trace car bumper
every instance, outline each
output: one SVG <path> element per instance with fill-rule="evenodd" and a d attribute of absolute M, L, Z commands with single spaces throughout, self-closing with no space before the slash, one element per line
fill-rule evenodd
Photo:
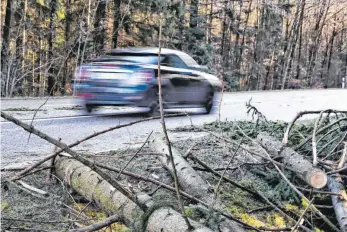
<path fill-rule="evenodd" d="M 140 90 L 136 88 L 106 88 L 86 87 L 82 87 L 78 89 L 77 94 L 83 101 L 85 104 L 96 105 L 135 105 L 140 102 L 145 98 L 146 90 Z"/>

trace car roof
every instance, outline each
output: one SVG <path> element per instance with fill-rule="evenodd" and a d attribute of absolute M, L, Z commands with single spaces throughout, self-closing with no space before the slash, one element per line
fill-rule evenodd
<path fill-rule="evenodd" d="M 141 53 L 158 54 L 159 52 L 159 48 L 155 47 L 128 47 L 126 48 L 120 48 L 108 50 L 107 53 Z M 161 54 L 174 54 L 178 55 L 185 54 L 184 52 L 172 49 L 165 48 L 161 48 Z"/>
<path fill-rule="evenodd" d="M 106 52 L 106 54 L 115 55 L 124 53 L 127 54 L 132 54 L 130 53 L 137 54 L 153 54 L 157 55 L 159 52 L 159 48 L 157 47 L 126 47 L 128 48 L 124 48 L 112 49 Z M 188 66 L 198 66 L 197 62 L 189 55 L 187 53 L 177 50 L 165 48 L 161 48 L 161 54 L 164 55 L 176 55 L 180 57 Z"/>

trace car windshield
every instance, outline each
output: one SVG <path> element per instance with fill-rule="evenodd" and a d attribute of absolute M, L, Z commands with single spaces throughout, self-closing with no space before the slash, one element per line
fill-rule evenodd
<path fill-rule="evenodd" d="M 146 64 L 157 64 L 158 62 L 158 57 L 157 55 L 149 54 L 129 54 L 113 53 L 109 53 L 102 57 L 102 59 L 103 59 L 119 61 L 124 61 L 137 63 Z M 161 57 L 161 62 L 164 58 L 166 57 Z"/>

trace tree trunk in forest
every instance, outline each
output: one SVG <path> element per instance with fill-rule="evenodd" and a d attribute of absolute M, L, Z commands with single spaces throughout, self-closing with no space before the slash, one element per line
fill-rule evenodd
<path fill-rule="evenodd" d="M 23 55 L 22 57 L 23 51 L 23 36 L 22 32 L 23 18 L 24 6 L 23 8 L 24 2 L 24 0 L 19 0 L 16 5 L 16 9 L 14 15 L 15 20 L 17 28 L 17 32 L 15 35 L 15 40 L 16 48 L 15 52 L 16 56 L 16 64 L 19 66 L 21 63 L 23 59 Z"/>
<path fill-rule="evenodd" d="M 220 202 L 219 197 L 215 198 L 212 188 L 200 176 L 190 165 L 182 156 L 178 150 L 173 147 L 171 147 L 175 165 L 177 171 L 179 186 L 185 191 L 191 195 L 195 196 L 203 201 L 211 204 L 215 201 L 215 208 L 222 210 L 226 207 Z M 156 152 L 162 153 L 164 154 L 158 157 L 164 167 L 173 175 L 173 169 L 170 160 L 169 151 L 168 146 L 165 139 L 161 133 L 154 133 L 149 141 L 149 145 L 152 150 Z M 246 231 L 240 227 L 234 222 L 229 220 L 225 220 L 220 226 L 221 226 L 222 231 L 227 231 L 230 229 L 235 232 L 240 231 Z"/>
<path fill-rule="evenodd" d="M 62 79 L 62 83 L 61 94 L 64 95 L 65 95 L 66 91 L 66 82 L 70 73 L 68 69 L 69 58 L 70 58 L 68 45 L 69 45 L 70 26 L 71 20 L 71 10 L 70 6 L 71 4 L 71 0 L 66 0 L 66 3 L 65 8 L 66 6 L 65 13 L 65 32 L 64 30 L 65 42 L 64 46 L 65 52 L 65 56 L 66 54 L 64 65 L 64 73 Z"/>
<path fill-rule="evenodd" d="M 54 22 L 55 14 L 56 10 L 57 0 L 51 0 L 50 9 L 50 18 L 49 27 L 48 46 L 48 62 L 50 62 L 49 68 L 48 71 L 48 82 L 47 89 L 48 93 L 50 96 L 54 96 L 55 78 L 54 74 L 55 68 L 53 63 L 53 46 L 55 34 L 55 27 Z"/>
<path fill-rule="evenodd" d="M 236 60 L 235 69 L 239 70 L 240 72 L 240 67 L 241 67 L 243 51 L 245 42 L 246 29 L 249 21 L 252 5 L 253 0 L 248 3 L 249 5 L 247 11 L 247 17 L 246 15 L 245 26 L 242 35 L 241 43 L 239 47 L 240 53 L 239 51 L 239 55 Z"/>
<path fill-rule="evenodd" d="M 1 73 L 3 70 L 5 62 L 6 63 L 8 63 L 9 49 L 9 38 L 11 25 L 12 7 L 12 0 L 7 0 L 5 16 L 5 20 L 3 28 L 2 46 L 1 51 Z"/>
<path fill-rule="evenodd" d="M 178 44 L 178 48 L 179 50 L 183 50 L 183 47 L 185 35 L 185 10 L 186 4 L 185 0 L 183 0 L 180 5 L 180 9 L 178 10 L 177 11 L 179 19 L 179 26 L 178 24 L 179 36 L 180 40 Z"/>
<path fill-rule="evenodd" d="M 121 0 L 114 0 L 114 11 L 113 9 L 114 14 L 113 29 L 112 40 L 113 44 L 113 48 L 117 48 L 118 41 L 118 37 L 120 25 L 120 21 L 121 19 L 120 14 L 120 10 Z"/>
<path fill-rule="evenodd" d="M 212 41 L 212 33 L 213 17 L 213 10 L 214 0 L 211 0 L 210 7 L 209 21 L 208 28 L 208 36 L 209 34 L 208 40 L 209 45 Z"/>
<path fill-rule="evenodd" d="M 140 193 L 136 196 L 138 200 L 149 208 L 153 205 L 151 212 L 144 212 L 142 209 L 120 192 L 115 189 L 112 185 L 95 172 L 88 167 L 76 160 L 65 157 L 57 157 L 55 164 L 56 172 L 57 176 L 68 184 L 78 193 L 86 198 L 87 200 L 92 201 L 99 207 L 110 215 L 117 214 L 124 222 L 127 226 L 135 231 L 144 231 L 155 232 L 168 231 L 172 232 L 179 231 L 186 231 L 187 227 L 183 217 L 177 212 L 171 208 L 166 206 L 158 207 L 154 207 L 151 197 L 143 193 Z M 211 230 L 192 220 L 189 220 L 195 229 L 192 231 L 199 232 L 212 232 Z M 145 214 L 150 213 L 150 215 Z"/>
<path fill-rule="evenodd" d="M 323 3 L 320 8 L 318 18 L 315 25 L 313 33 L 312 40 L 313 43 L 311 48 L 312 50 L 309 57 L 309 62 L 307 70 L 307 75 L 306 77 L 309 81 L 309 86 L 311 87 L 313 86 L 314 70 L 318 53 L 318 45 L 320 44 L 321 38 L 322 30 L 325 24 L 326 19 L 330 6 L 330 0 L 329 0 L 327 4 L 327 0 L 323 0 Z"/>
<path fill-rule="evenodd" d="M 301 61 L 302 47 L 302 40 L 303 32 L 302 34 L 303 29 L 303 25 L 304 13 L 305 8 L 306 0 L 302 0 L 301 7 L 300 17 L 299 22 L 299 32 L 298 30 L 299 35 L 298 54 L 296 70 L 296 75 L 295 79 L 299 79 L 300 77 L 300 65 Z"/>
<path fill-rule="evenodd" d="M 104 0 L 100 0 L 97 6 L 94 22 L 94 46 L 95 52 L 98 56 L 101 53 L 104 47 L 105 32 L 105 28 L 106 8 L 106 1 Z"/>
<path fill-rule="evenodd" d="M 326 87 L 330 86 L 329 85 L 330 71 L 331 65 L 331 61 L 332 57 L 333 49 L 335 38 L 337 34 L 336 28 L 334 27 L 332 32 L 332 36 L 330 45 L 330 49 L 328 61 L 327 74 L 325 84 Z M 339 81 L 339 77 L 340 76 L 336 75 L 336 79 L 334 80 L 335 84 L 333 87 L 338 87 Z"/>
<path fill-rule="evenodd" d="M 196 28 L 198 23 L 198 8 L 199 0 L 191 0 L 190 7 L 190 19 L 189 24 L 190 28 Z"/>
<path fill-rule="evenodd" d="M 257 141 L 272 155 L 276 157 L 282 157 L 282 163 L 291 167 L 300 178 L 312 187 L 319 189 L 325 187 L 327 183 L 327 175 L 321 169 L 315 168 L 311 162 L 307 160 L 301 155 L 295 152 L 292 148 L 284 147 L 282 143 L 274 138 L 265 133 L 260 133 L 257 137 Z"/>

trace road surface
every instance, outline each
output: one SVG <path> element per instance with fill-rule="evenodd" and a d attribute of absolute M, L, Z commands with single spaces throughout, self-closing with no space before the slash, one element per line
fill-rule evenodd
<path fill-rule="evenodd" d="M 279 91 L 226 93 L 216 99 L 216 105 L 220 105 L 218 100 L 222 99 L 220 114 L 217 106 L 211 115 L 198 114 L 200 109 L 191 110 L 197 114 L 188 117 L 175 117 L 166 119 L 168 128 L 172 128 L 191 124 L 198 125 L 214 121 L 220 116 L 221 120 L 248 120 L 252 118 L 246 114 L 245 103 L 252 98 L 252 102 L 269 120 L 277 120 L 290 121 L 301 110 L 318 110 L 329 109 L 347 110 L 347 90 L 336 89 L 322 90 Z M 69 144 L 94 132 L 116 125 L 138 120 L 144 117 L 144 114 L 138 114 L 141 110 L 133 108 L 120 108 L 114 109 L 109 107 L 95 112 L 87 117 L 83 110 L 76 110 L 79 102 L 71 98 L 49 99 L 38 115 L 33 125 L 54 138 L 62 138 L 63 142 Z M 54 150 L 52 145 L 32 135 L 28 143 L 28 133 L 15 125 L 2 119 L 1 124 L 1 166 L 31 160 L 36 160 Z M 104 134 L 83 143 L 73 149 L 92 153 L 111 150 L 122 149 L 134 144 L 141 144 L 152 130 L 161 131 L 159 120 L 153 120 Z M 37 109 L 46 99 L 33 99 L 23 100 L 17 99 L 15 100 L 1 100 L 1 109 L 6 110 L 24 107 L 28 109 Z M 33 111 L 6 111 L 30 124 Z"/>

